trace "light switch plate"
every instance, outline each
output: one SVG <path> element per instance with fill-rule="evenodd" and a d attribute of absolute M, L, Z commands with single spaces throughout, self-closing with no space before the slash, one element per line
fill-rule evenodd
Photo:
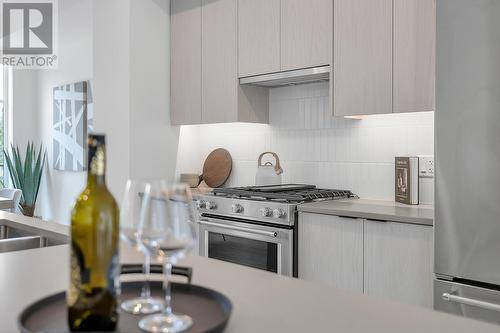
<path fill-rule="evenodd" d="M 430 155 L 419 155 L 419 177 L 422 178 L 434 178 L 435 165 L 434 164 L 434 156 Z"/>

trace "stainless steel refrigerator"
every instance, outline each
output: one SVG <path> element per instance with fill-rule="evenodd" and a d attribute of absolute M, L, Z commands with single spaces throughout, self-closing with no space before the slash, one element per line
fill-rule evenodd
<path fill-rule="evenodd" d="M 435 141 L 436 167 L 435 223 L 435 258 L 434 305 L 435 309 L 468 317 L 500 323 L 500 0 L 437 0 L 437 31 Z"/>

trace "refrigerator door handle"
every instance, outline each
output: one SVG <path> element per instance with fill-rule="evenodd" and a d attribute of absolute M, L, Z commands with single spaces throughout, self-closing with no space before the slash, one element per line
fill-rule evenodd
<path fill-rule="evenodd" d="M 484 309 L 489 310 L 500 312 L 500 305 L 498 304 L 483 301 L 455 295 L 452 293 L 443 293 L 442 295 L 442 299 L 446 301 L 472 306 Z"/>

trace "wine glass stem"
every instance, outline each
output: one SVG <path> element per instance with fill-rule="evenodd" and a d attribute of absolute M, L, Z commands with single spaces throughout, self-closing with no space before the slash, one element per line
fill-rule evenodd
<path fill-rule="evenodd" d="M 141 297 L 146 298 L 150 298 L 151 296 L 150 283 L 149 284 L 150 278 L 150 271 L 151 255 L 148 251 L 144 251 L 145 259 L 144 258 L 143 268 L 143 272 L 145 276 L 145 280 L 143 286 L 141 294 Z"/>
<path fill-rule="evenodd" d="M 165 296 L 165 307 L 164 311 L 165 315 L 169 316 L 172 314 L 171 299 L 171 284 L 170 282 L 172 274 L 172 265 L 167 259 L 164 264 L 164 284 L 163 284 Z"/>

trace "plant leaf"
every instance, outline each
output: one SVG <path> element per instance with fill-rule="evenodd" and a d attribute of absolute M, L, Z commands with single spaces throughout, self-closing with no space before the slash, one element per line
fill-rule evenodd
<path fill-rule="evenodd" d="M 8 152 L 4 150 L 4 154 L 11 179 L 14 187 L 19 189 L 19 183 L 18 176 L 13 165 L 12 159 Z"/>
<path fill-rule="evenodd" d="M 28 145 L 26 151 L 25 157 L 23 174 L 25 195 L 25 200 L 28 205 L 32 206 L 33 204 L 34 191 L 33 168 L 32 161 L 33 163 L 33 143 L 28 142 Z"/>
<path fill-rule="evenodd" d="M 35 205 L 36 201 L 38 195 L 44 168 L 46 157 L 46 151 L 44 151 L 43 157 L 41 160 L 41 155 L 43 148 L 41 144 L 37 156 L 35 166 L 33 174 L 35 183 L 34 184 L 34 189 L 33 205 Z"/>
<path fill-rule="evenodd" d="M 19 149 L 17 146 L 16 148 L 12 147 L 14 162 L 15 169 L 19 183 L 19 184 L 21 191 L 24 187 L 24 171 L 22 159 L 20 153 Z"/>

